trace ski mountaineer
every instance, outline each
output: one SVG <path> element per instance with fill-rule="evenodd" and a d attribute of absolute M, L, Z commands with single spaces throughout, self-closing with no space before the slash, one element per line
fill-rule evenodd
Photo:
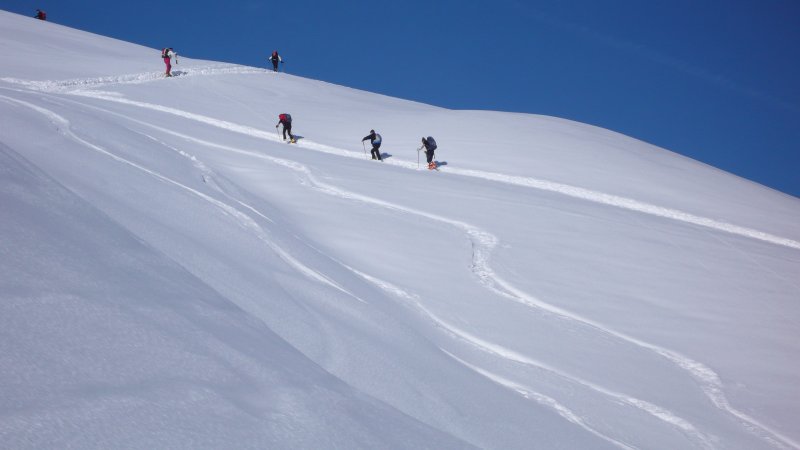
<path fill-rule="evenodd" d="M 37 19 L 41 20 L 46 21 L 46 12 L 39 9 L 36 9 L 36 14 L 34 17 Z"/>
<path fill-rule="evenodd" d="M 277 72 L 278 71 L 278 67 L 279 61 L 282 65 L 283 63 L 282 59 L 278 53 L 278 51 L 274 51 L 269 59 L 272 63 L 273 67 L 273 71 Z"/>
<path fill-rule="evenodd" d="M 276 125 L 276 130 L 279 125 L 283 124 L 283 140 L 286 141 L 286 138 L 287 132 L 290 138 L 289 143 L 296 143 L 296 140 L 294 136 L 291 132 L 292 124 L 292 120 L 291 115 L 286 113 L 279 114 L 279 121 Z"/>
<path fill-rule="evenodd" d="M 178 64 L 178 56 L 176 52 L 171 48 L 163 48 L 161 56 L 166 66 L 166 77 L 172 77 L 171 70 L 171 58 L 174 57 L 175 59 L 175 63 Z"/>
<path fill-rule="evenodd" d="M 433 161 L 434 153 L 437 147 L 437 145 L 433 137 L 429 136 L 428 138 L 422 137 L 422 146 L 419 150 L 425 147 L 425 152 L 428 164 L 428 169 L 432 170 L 437 168 L 437 164 Z"/>
<path fill-rule="evenodd" d="M 370 134 L 363 138 L 362 141 L 363 142 L 369 139 L 371 143 L 372 147 L 371 151 L 372 159 L 374 160 L 376 159 L 382 161 L 381 153 L 380 153 L 379 149 L 381 145 L 382 141 L 381 135 L 377 133 L 374 130 L 370 130 Z"/>

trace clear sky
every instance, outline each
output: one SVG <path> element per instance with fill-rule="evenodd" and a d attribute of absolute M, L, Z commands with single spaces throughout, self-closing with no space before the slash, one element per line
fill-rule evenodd
<path fill-rule="evenodd" d="M 493 0 L 324 1 L 192 0 L 117 2 L 94 0 L 0 0 L 1 9 L 32 16 L 37 7 L 46 10 L 50 21 L 156 48 L 171 46 L 184 56 L 266 67 L 266 59 L 275 48 L 284 56 L 286 70 L 298 75 L 455 109 L 481 109 L 522 112 L 558 116 L 604 127 L 644 140 L 795 196 L 800 196 L 800 4 L 795 0 L 564 0 L 538 1 Z M 154 70 L 164 64 L 155 56 Z M 486 133 L 492 133 L 492 123 L 486 123 Z"/>

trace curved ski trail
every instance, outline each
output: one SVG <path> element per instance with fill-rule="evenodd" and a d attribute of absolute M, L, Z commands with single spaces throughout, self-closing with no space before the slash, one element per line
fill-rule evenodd
<path fill-rule="evenodd" d="M 44 115 L 54 122 L 60 125 L 59 131 L 71 139 L 93 150 L 108 156 L 113 159 L 143 172 L 163 182 L 170 184 L 194 195 L 213 205 L 228 215 L 237 220 L 242 228 L 254 232 L 256 236 L 278 255 L 283 261 L 308 278 L 331 287 L 349 296 L 362 303 L 367 302 L 350 292 L 325 275 L 305 265 L 270 240 L 262 228 L 248 215 L 229 205 L 179 182 L 169 178 L 157 172 L 121 157 L 101 147 L 79 137 L 70 128 L 70 122 L 62 116 L 52 111 L 24 101 L 0 95 L 2 99 L 20 104 Z M 271 222 L 268 217 L 258 213 L 263 218 Z M 245 205 L 250 211 L 256 211 L 252 207 Z"/>

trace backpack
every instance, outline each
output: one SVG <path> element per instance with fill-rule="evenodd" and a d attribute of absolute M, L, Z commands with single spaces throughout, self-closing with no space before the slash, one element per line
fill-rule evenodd
<path fill-rule="evenodd" d="M 429 136 L 428 136 L 426 140 L 428 143 L 428 148 L 429 150 L 433 150 L 437 149 L 437 145 L 433 137 Z"/>
<path fill-rule="evenodd" d="M 382 140 L 382 138 L 380 134 L 376 133 L 375 136 L 376 136 L 373 142 L 375 144 L 381 144 Z"/>
<path fill-rule="evenodd" d="M 289 125 L 292 121 L 291 115 L 286 113 L 284 113 L 279 115 L 279 120 L 280 122 L 289 123 Z"/>

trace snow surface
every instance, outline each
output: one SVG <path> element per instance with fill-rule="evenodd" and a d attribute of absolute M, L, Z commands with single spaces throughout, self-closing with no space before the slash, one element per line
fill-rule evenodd
<path fill-rule="evenodd" d="M 0 11 L 0 342 L 0 448 L 511 448 L 800 449 L 800 200 L 612 131 L 551 117 L 496 112 L 448 110 L 260 69 L 180 57 L 175 78 L 165 79 L 158 49 L 151 49 Z M 440 172 L 417 168 L 419 139 L 435 135 Z M 367 160 L 360 140 L 372 127 L 384 136 L 384 162 Z M 280 112 L 291 112 L 299 144 L 283 144 L 274 127 Z"/>

